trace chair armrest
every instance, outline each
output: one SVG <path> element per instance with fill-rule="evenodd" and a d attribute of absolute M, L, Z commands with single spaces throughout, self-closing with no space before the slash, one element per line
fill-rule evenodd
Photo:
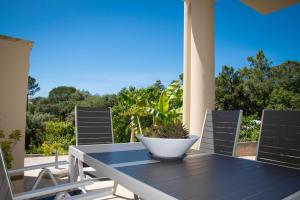
<path fill-rule="evenodd" d="M 52 194 L 69 190 L 84 186 L 93 184 L 93 181 L 89 180 L 82 180 L 84 181 L 70 183 L 62 184 L 58 185 L 35 190 L 21 193 L 14 195 L 13 200 L 22 200 L 39 197 L 42 196 Z"/>
<path fill-rule="evenodd" d="M 39 169 L 51 167 L 59 165 L 64 165 L 68 164 L 68 161 L 61 161 L 57 162 L 47 163 L 44 164 L 34 165 L 18 169 L 10 170 L 8 170 L 8 175 L 11 176 L 16 175 L 22 172 L 27 171 Z"/>

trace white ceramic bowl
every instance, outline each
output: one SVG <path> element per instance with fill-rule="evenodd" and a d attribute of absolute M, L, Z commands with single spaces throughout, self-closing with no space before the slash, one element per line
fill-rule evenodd
<path fill-rule="evenodd" d="M 200 138 L 197 136 L 193 135 L 189 135 L 189 138 L 183 139 L 178 139 L 170 138 L 172 139 L 166 138 L 157 138 L 145 137 L 142 135 L 137 135 L 137 137 L 142 143 L 154 156 L 162 158 L 177 158 L 183 156 L 183 155 L 186 151 L 190 149 L 190 147 Z"/>

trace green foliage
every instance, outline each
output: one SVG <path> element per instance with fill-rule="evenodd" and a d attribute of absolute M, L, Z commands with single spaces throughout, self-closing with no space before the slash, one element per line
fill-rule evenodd
<path fill-rule="evenodd" d="M 244 142 L 246 142 L 257 141 L 260 130 L 260 126 L 261 122 L 258 120 L 257 119 L 258 117 L 254 115 L 250 116 L 244 116 L 242 120 L 241 128 L 239 137 L 239 141 Z"/>
<path fill-rule="evenodd" d="M 14 141 L 19 141 L 21 137 L 21 131 L 17 129 L 15 130 L 13 130 L 9 136 L 9 139 L 16 140 Z"/>
<path fill-rule="evenodd" d="M 45 143 L 42 144 L 41 148 L 40 148 L 42 153 L 45 155 L 49 156 L 56 152 L 60 155 L 66 154 L 66 150 L 58 143 L 54 143 L 50 144 L 45 142 Z"/>
<path fill-rule="evenodd" d="M 160 96 L 157 102 L 152 103 L 146 107 L 146 111 L 153 116 L 153 123 L 156 125 L 174 123 L 181 122 L 182 120 L 182 100 L 183 88 L 179 81 L 173 81 L 165 90 L 161 92 Z"/>
<path fill-rule="evenodd" d="M 145 129 L 145 132 L 144 130 L 143 135 L 147 137 L 162 138 L 176 138 L 178 139 L 187 138 L 189 134 L 189 131 L 179 122 L 177 123 L 172 123 L 159 125 L 155 125 L 149 128 Z"/>
<path fill-rule="evenodd" d="M 287 90 L 281 87 L 277 87 L 279 88 L 275 88 L 270 95 L 270 99 L 269 104 L 267 107 L 268 109 L 279 110 L 299 110 L 300 108 L 300 93 L 295 93 L 292 91 Z"/>
<path fill-rule="evenodd" d="M 82 101 L 78 103 L 78 105 L 88 107 L 113 107 L 117 102 L 117 95 L 102 95 L 104 96 L 96 95 L 92 95 L 94 96 L 89 95 Z"/>
<path fill-rule="evenodd" d="M 63 142 L 59 144 L 65 151 L 68 145 L 74 143 L 74 134 L 72 130 L 74 126 L 74 105 L 93 107 L 112 107 L 113 129 L 115 142 L 128 142 L 133 135 L 141 132 L 141 126 L 145 129 L 157 125 L 163 125 L 181 122 L 182 116 L 183 74 L 181 74 L 178 80 L 174 81 L 166 88 L 159 80 L 148 87 L 144 88 L 136 88 L 134 87 L 124 88 L 116 94 L 108 95 L 92 95 L 88 92 L 79 90 L 73 87 L 61 86 L 51 90 L 48 97 L 37 97 L 29 100 L 27 117 L 26 140 L 25 146 L 27 152 L 33 153 L 46 152 L 47 148 L 51 149 L 47 140 Z M 300 62 L 288 61 L 277 66 L 273 66 L 272 62 L 268 60 L 261 50 L 255 56 L 251 56 L 247 58 L 249 66 L 237 69 L 224 65 L 221 72 L 215 79 L 216 91 L 216 108 L 221 110 L 242 109 L 245 117 L 243 120 L 241 135 L 241 141 L 249 141 L 256 140 L 257 134 L 258 126 L 253 124 L 253 119 L 260 119 L 261 113 L 263 109 L 290 110 L 300 110 Z M 64 125 L 58 123 L 67 123 L 67 129 Z M 47 144 L 48 147 L 45 146 L 41 149 L 42 144 Z M 57 123 L 56 125 L 49 124 L 50 122 Z M 33 85 L 37 84 L 35 80 Z M 70 134 L 63 134 L 67 132 Z"/>
<path fill-rule="evenodd" d="M 70 100 L 72 96 L 73 95 L 77 92 L 76 88 L 72 87 L 62 86 L 55 88 L 50 91 L 49 94 L 48 98 L 50 102 L 55 103 L 57 103 Z"/>
<path fill-rule="evenodd" d="M 17 129 L 12 131 L 11 132 L 8 137 L 7 139 L 5 136 L 3 130 L 0 130 L 0 146 L 3 152 L 6 165 L 7 168 L 11 168 L 11 164 L 13 160 L 12 152 L 15 145 L 16 145 L 17 141 L 19 141 L 21 137 L 21 133 L 20 130 Z"/>
<path fill-rule="evenodd" d="M 43 144 L 51 145 L 50 146 L 50 147 L 54 145 L 57 146 L 61 147 L 65 150 L 68 150 L 69 145 L 74 145 L 75 143 L 75 137 L 74 128 L 73 124 L 69 122 L 57 121 L 48 121 L 50 122 L 46 122 L 45 131 L 42 138 Z"/>
<path fill-rule="evenodd" d="M 216 79 L 216 108 L 221 110 L 242 109 L 246 116 L 253 115 L 260 116 L 263 109 L 269 108 L 270 109 L 275 109 L 298 110 L 300 109 L 300 63 L 296 62 L 288 61 L 278 66 L 272 66 L 272 62 L 267 59 L 262 51 L 259 51 L 255 57 L 248 57 L 249 66 L 235 70 L 233 67 L 223 66 L 222 71 Z"/>
<path fill-rule="evenodd" d="M 58 119 L 64 121 L 67 119 L 73 120 L 73 115 L 72 117 L 71 113 L 74 109 L 75 105 L 84 100 L 90 95 L 88 92 L 84 91 L 80 91 L 73 87 L 68 87 L 63 86 L 55 88 L 49 92 L 49 96 L 46 98 L 41 98 L 41 97 L 30 100 L 31 105 L 28 109 L 30 113 L 46 113 L 54 116 Z"/>
<path fill-rule="evenodd" d="M 43 143 L 42 140 L 43 135 L 45 131 L 46 122 L 49 121 L 55 120 L 55 118 L 53 115 L 46 113 L 35 113 L 27 112 L 26 125 L 25 144 L 25 148 L 27 153 L 40 153 L 35 151 L 39 145 L 40 146 Z"/>
<path fill-rule="evenodd" d="M 1 139 L 5 138 L 4 131 L 2 130 L 0 130 L 0 139 Z"/>
<path fill-rule="evenodd" d="M 118 99 L 117 103 L 112 108 L 113 113 L 113 118 L 114 136 L 115 142 L 128 142 L 132 137 L 132 133 L 139 129 L 139 127 L 150 127 L 153 123 L 152 118 L 145 110 L 146 105 L 156 102 L 160 95 L 161 91 L 164 87 L 159 80 L 154 84 L 146 88 L 137 89 L 133 87 L 123 88 L 117 95 Z M 137 116 L 141 125 L 137 125 Z"/>
<path fill-rule="evenodd" d="M 128 127 L 128 126 L 130 123 L 130 116 L 125 116 L 120 113 L 124 112 L 125 107 L 123 105 L 119 104 L 118 104 L 112 108 L 113 127 L 114 137 L 114 141 L 117 143 L 122 143 L 129 142 L 130 138 L 130 130 Z"/>

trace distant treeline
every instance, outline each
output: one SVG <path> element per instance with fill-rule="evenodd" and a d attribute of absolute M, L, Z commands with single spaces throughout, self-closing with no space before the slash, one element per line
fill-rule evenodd
<path fill-rule="evenodd" d="M 165 86 L 158 80 L 154 84 L 147 87 L 138 89 L 134 87 L 125 88 L 116 94 L 102 95 L 93 95 L 86 91 L 79 90 L 73 87 L 62 86 L 52 89 L 49 93 L 48 97 L 41 97 L 31 98 L 28 102 L 26 140 L 26 149 L 28 153 L 39 153 L 43 151 L 42 144 L 55 141 L 59 141 L 61 146 L 65 149 L 74 142 L 74 106 L 77 105 L 93 107 L 112 107 L 113 115 L 113 123 L 115 142 L 128 142 L 130 138 L 130 128 L 131 116 L 135 114 L 139 115 L 141 122 L 142 128 L 150 127 L 153 123 L 153 116 L 143 112 L 138 107 L 146 107 L 155 109 Z M 255 120 L 259 120 L 263 109 L 290 110 L 300 110 L 300 63 L 295 61 L 287 61 L 277 66 L 273 66 L 272 62 L 267 59 L 262 51 L 259 51 L 256 56 L 247 58 L 249 65 L 235 70 L 232 66 L 223 66 L 222 70 L 216 78 L 216 109 L 226 110 L 233 109 L 243 109 L 244 115 L 240 140 L 245 141 L 249 141 L 256 140 L 259 127 Z M 179 110 L 182 105 L 182 73 L 178 80 L 174 80 L 177 91 L 175 96 L 172 96 L 172 102 L 170 106 Z M 34 77 L 29 77 L 28 96 L 34 95 L 40 89 Z M 164 117 L 172 115 L 167 113 L 161 113 Z"/>

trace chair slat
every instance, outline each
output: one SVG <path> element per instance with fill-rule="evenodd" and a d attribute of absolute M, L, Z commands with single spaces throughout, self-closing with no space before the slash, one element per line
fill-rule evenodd
<path fill-rule="evenodd" d="M 77 130 L 78 130 L 79 133 L 111 133 L 111 127 L 110 125 L 108 126 L 78 126 Z"/>
<path fill-rule="evenodd" d="M 240 110 L 220 111 L 213 111 L 207 110 L 203 130 L 200 147 L 200 151 L 210 153 L 212 152 L 207 152 L 208 149 L 214 153 L 233 156 L 235 152 L 235 146 L 237 142 L 237 134 L 239 133 L 240 119 L 242 113 Z"/>
<path fill-rule="evenodd" d="M 76 130 L 77 138 L 76 136 L 77 141 L 76 141 L 78 145 L 101 144 L 113 143 L 113 135 L 111 113 L 111 108 L 97 108 L 83 107 L 75 106 L 76 122 Z"/>

